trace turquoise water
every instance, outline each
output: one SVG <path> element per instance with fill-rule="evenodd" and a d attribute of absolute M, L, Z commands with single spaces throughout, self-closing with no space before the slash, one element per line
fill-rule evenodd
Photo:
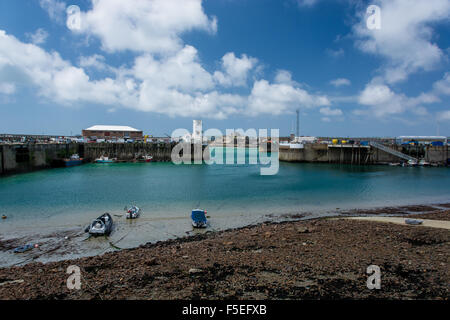
<path fill-rule="evenodd" d="M 266 216 L 288 213 L 310 212 L 314 215 L 332 211 L 338 208 L 359 208 L 394 205 L 446 202 L 450 201 L 450 170 L 446 168 L 409 168 L 382 166 L 361 166 L 318 164 L 281 163 L 278 175 L 261 177 L 259 165 L 176 165 L 169 163 L 131 163 L 127 164 L 89 164 L 78 167 L 55 169 L 0 178 L 0 215 L 7 215 L 9 219 L 0 221 L 0 233 L 2 237 L 12 237 L 31 233 L 40 234 L 56 229 L 81 228 L 104 211 L 121 216 L 124 206 L 133 203 L 143 208 L 144 214 L 133 226 L 143 233 L 129 236 L 122 246 L 131 247 L 144 242 L 162 240 L 169 237 L 183 235 L 190 230 L 189 219 L 190 210 L 199 207 L 208 210 L 212 228 L 216 230 L 239 226 L 260 221 Z M 128 232 L 126 221 L 114 216 L 122 232 Z M 147 222 L 153 230 L 148 227 L 140 227 Z"/>

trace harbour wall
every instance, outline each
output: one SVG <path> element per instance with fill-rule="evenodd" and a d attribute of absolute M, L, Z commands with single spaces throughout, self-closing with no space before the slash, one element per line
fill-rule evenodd
<path fill-rule="evenodd" d="M 28 172 L 36 170 L 64 166 L 63 159 L 77 152 L 87 162 L 91 162 L 103 155 L 112 158 L 116 158 L 120 161 L 133 161 L 138 157 L 150 154 L 155 162 L 171 162 L 171 155 L 176 143 L 144 143 L 122 144 L 105 143 L 95 144 L 82 144 L 72 143 L 70 144 L 26 144 L 0 145 L 0 175 Z M 333 163 L 362 164 L 378 164 L 402 161 L 395 156 L 375 148 L 355 145 L 351 146 L 329 146 L 325 144 L 305 144 L 303 149 L 292 149 L 281 146 L 279 152 L 279 161 L 294 162 Z M 448 146 L 401 146 L 391 145 L 390 148 L 417 158 L 422 158 L 431 163 L 446 164 L 449 157 Z"/>
<path fill-rule="evenodd" d="M 12 145 L 0 145 L 0 175 L 18 173 L 22 173 L 42 169 L 62 166 L 63 164 L 62 160 L 68 155 L 78 152 L 78 145 L 74 144 L 14 144 Z"/>
<path fill-rule="evenodd" d="M 374 164 L 395 163 L 403 160 L 391 154 L 376 148 L 366 146 L 352 145 L 339 145 L 329 146 L 325 144 L 305 144 L 303 149 L 291 149 L 287 147 L 280 146 L 279 155 L 280 161 L 293 162 L 307 162 L 330 163 L 361 164 Z M 448 146 L 410 146 L 390 145 L 389 148 L 416 158 L 424 160 L 431 163 L 441 164 L 445 164 L 449 158 Z"/>
<path fill-rule="evenodd" d="M 69 144 L 26 144 L 0 145 L 0 175 L 23 173 L 42 169 L 60 167 L 64 166 L 63 158 L 68 158 L 73 154 L 77 153 L 86 162 L 92 162 L 96 159 L 102 156 L 106 156 L 110 158 L 116 158 L 120 162 L 128 162 L 133 161 L 142 156 L 151 155 L 156 162 L 167 162 L 172 161 L 171 157 L 172 151 L 176 144 L 164 143 L 101 143 L 83 144 L 71 143 Z M 202 154 L 198 153 L 184 160 L 187 161 L 194 161 L 198 158 L 201 159 Z M 191 150 L 195 150 L 194 146 L 190 144 Z M 183 146 L 189 149 L 189 143 Z M 200 150 L 204 153 L 205 145 Z"/>

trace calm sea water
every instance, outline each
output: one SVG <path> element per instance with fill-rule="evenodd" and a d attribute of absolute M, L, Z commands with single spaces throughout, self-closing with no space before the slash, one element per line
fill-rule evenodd
<path fill-rule="evenodd" d="M 280 163 L 279 174 L 272 176 L 260 176 L 260 165 L 176 165 L 169 163 L 132 163 L 128 164 L 89 164 L 77 167 L 47 170 L 0 178 L 0 215 L 7 215 L 9 219 L 0 221 L 0 233 L 3 238 L 22 236 L 29 234 L 43 234 L 58 230 L 82 227 L 104 212 L 113 214 L 119 229 L 112 237 L 120 238 L 133 227 L 136 232 L 132 232 L 120 244 L 125 247 L 132 247 L 146 242 L 161 240 L 174 236 L 180 236 L 191 230 L 189 216 L 191 209 L 199 207 L 208 210 L 212 228 L 218 230 L 262 221 L 265 216 L 289 213 L 310 212 L 314 215 L 327 214 L 338 208 L 361 208 L 379 206 L 443 202 L 450 202 L 450 170 L 446 168 L 409 168 L 382 166 L 361 166 L 317 164 Z M 143 208 L 144 216 L 131 224 L 118 216 L 124 213 L 123 207 L 129 204 L 135 204 Z"/>

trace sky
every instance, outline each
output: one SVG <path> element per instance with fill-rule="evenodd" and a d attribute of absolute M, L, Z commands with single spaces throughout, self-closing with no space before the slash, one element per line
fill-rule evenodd
<path fill-rule="evenodd" d="M 192 119 L 203 119 L 203 129 L 278 129 L 283 137 L 295 132 L 296 110 L 300 110 L 300 135 L 349 137 L 353 136 L 450 135 L 450 0 L 444 0 L 189 0 L 20 0 L 0 0 L 0 133 L 74 135 L 93 125 L 129 125 L 154 136 L 169 135 L 178 128 L 192 129 Z"/>

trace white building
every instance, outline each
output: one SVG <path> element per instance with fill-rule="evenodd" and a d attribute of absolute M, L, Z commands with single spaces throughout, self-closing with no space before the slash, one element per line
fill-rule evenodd
<path fill-rule="evenodd" d="M 192 138 L 192 142 L 197 143 L 201 143 L 202 141 L 202 120 L 193 120 L 193 129 Z"/>

